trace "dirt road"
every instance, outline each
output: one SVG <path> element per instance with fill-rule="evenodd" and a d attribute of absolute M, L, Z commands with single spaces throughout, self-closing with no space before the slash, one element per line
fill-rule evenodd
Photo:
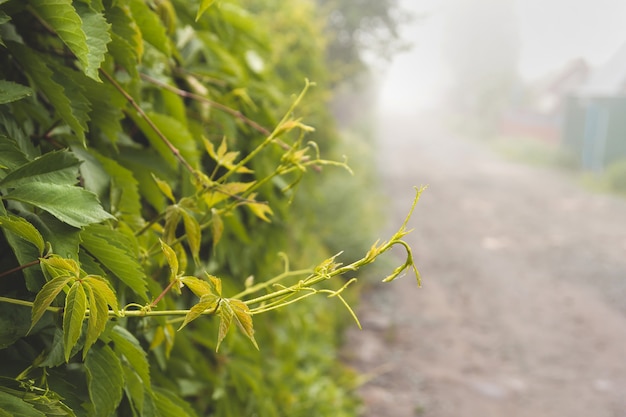
<path fill-rule="evenodd" d="M 506 161 L 481 145 L 446 132 L 433 117 L 388 117 L 381 126 L 379 162 L 393 213 L 390 229 L 399 225 L 411 203 L 414 185 L 428 184 L 410 225 L 416 230 L 407 238 L 416 252 L 424 286 L 420 290 L 409 275 L 369 292 L 359 311 L 365 330 L 348 332 L 346 354 L 351 364 L 370 377 L 360 390 L 365 403 L 364 417 L 619 417 L 626 416 L 626 200 L 584 191 L 570 178 L 549 169 L 540 169 Z"/>

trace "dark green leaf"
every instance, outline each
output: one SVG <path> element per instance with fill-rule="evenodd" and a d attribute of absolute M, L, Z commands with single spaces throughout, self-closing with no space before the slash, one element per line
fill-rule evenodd
<path fill-rule="evenodd" d="M 25 97 L 32 95 L 32 89 L 28 87 L 19 84 L 4 80 L 0 80 L 0 104 L 3 104 L 19 100 Z"/>
<path fill-rule="evenodd" d="M 71 153 L 64 151 L 57 151 L 48 153 L 32 161 L 27 163 L 12 171 L 0 182 L 1 187 L 13 188 L 29 182 L 38 182 L 55 184 L 60 185 L 72 185 L 76 184 L 78 175 L 78 168 L 80 161 Z"/>
<path fill-rule="evenodd" d="M 107 44 L 112 41 L 109 32 L 110 27 L 103 15 L 99 13 L 86 4 L 79 2 L 75 2 L 74 4 L 82 22 L 81 26 L 86 36 L 88 50 L 87 59 L 87 65 L 83 68 L 86 75 L 95 80 L 99 80 L 98 71 L 102 62 L 104 61 L 107 50 Z"/>
<path fill-rule="evenodd" d="M 122 391 L 124 384 L 122 367 L 120 361 L 111 348 L 106 346 L 94 346 L 88 353 L 85 363 L 85 367 L 87 374 L 87 383 L 90 400 L 93 405 L 96 416 L 110 416 L 118 406 L 122 398 Z"/>
<path fill-rule="evenodd" d="M 146 292 L 147 288 L 145 274 L 132 249 L 126 242 L 126 236 L 119 232 L 101 225 L 92 225 L 81 232 L 82 246 L 94 256 L 96 260 L 112 272 L 123 282 L 135 292 L 144 301 L 148 300 Z"/>
<path fill-rule="evenodd" d="M 70 99 L 64 88 L 54 78 L 54 73 L 48 66 L 46 57 L 36 52 L 24 45 L 13 42 L 6 42 L 7 45 L 12 55 L 18 62 L 32 82 L 47 98 L 59 116 L 71 127 L 81 140 L 84 140 L 84 126 L 87 120 L 82 120 L 79 115 L 76 115 Z M 48 0 L 37 0 L 41 3 L 44 3 Z"/>
<path fill-rule="evenodd" d="M 80 227 L 110 219 L 114 219 L 114 217 L 102 209 L 95 195 L 81 188 L 67 185 L 60 185 L 44 183 L 26 183 L 6 194 L 3 198 L 15 200 L 34 205 L 48 212 L 56 217 L 60 220 L 74 227 Z"/>
<path fill-rule="evenodd" d="M 0 135 L 0 169 L 5 168 L 12 170 L 28 162 L 26 155 L 20 150 L 19 146 L 15 140 L 3 135 Z"/>
<path fill-rule="evenodd" d="M 30 332 L 43 315 L 52 302 L 68 283 L 75 279 L 73 276 L 60 276 L 55 278 L 44 285 L 40 292 L 37 294 L 33 303 L 32 314 L 32 320 L 29 332 Z"/>
<path fill-rule="evenodd" d="M 0 228 L 8 230 L 25 240 L 33 244 L 39 250 L 39 256 L 42 256 L 45 248 L 45 243 L 40 233 L 33 225 L 23 218 L 12 215 L 0 216 Z"/>
<path fill-rule="evenodd" d="M 35 409 L 33 405 L 27 403 L 22 399 L 2 391 L 0 391 L 0 416 L 15 417 L 46 417 L 44 414 Z"/>
<path fill-rule="evenodd" d="M 64 355 L 66 362 L 69 361 L 70 355 L 80 336 L 87 306 L 86 294 L 81 282 L 77 280 L 72 284 L 66 298 L 63 317 L 64 347 Z"/>
<path fill-rule="evenodd" d="M 123 356 L 132 368 L 140 377 L 145 387 L 149 390 L 151 386 L 150 371 L 147 355 L 134 335 L 124 328 L 120 326 L 115 326 L 110 334 L 111 339 L 114 344 L 114 349 L 118 355 L 123 355 Z"/>
<path fill-rule="evenodd" d="M 5 303 L 0 303 L 0 349 L 3 349 L 11 345 L 27 334 L 30 326 L 31 318 L 31 314 L 28 308 L 23 307 L 19 308 L 11 304 Z"/>
<path fill-rule="evenodd" d="M 93 78 L 95 70 L 95 79 L 97 79 L 97 68 L 93 69 L 90 64 L 90 54 L 87 36 L 83 29 L 83 23 L 80 16 L 72 5 L 72 0 L 30 0 L 30 4 L 41 18 L 56 31 L 58 35 L 79 60 L 87 75 Z"/>

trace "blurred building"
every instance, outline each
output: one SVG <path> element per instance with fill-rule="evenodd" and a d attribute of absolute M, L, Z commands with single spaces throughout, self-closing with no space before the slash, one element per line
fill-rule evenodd
<path fill-rule="evenodd" d="M 603 66 L 592 72 L 587 81 L 569 95 L 566 99 L 563 128 L 563 144 L 578 155 L 580 164 L 583 169 L 594 171 L 601 171 L 612 162 L 626 158 L 626 44 L 624 44 L 610 60 Z"/>
<path fill-rule="evenodd" d="M 567 97 L 583 85 L 588 79 L 590 75 L 590 68 L 584 60 L 578 59 L 569 63 L 559 70 L 526 85 L 519 85 L 512 99 L 511 105 L 503 114 L 500 124 L 500 134 L 505 137 L 524 138 L 530 138 L 555 143 L 559 142 L 562 136 L 562 128 L 566 111 Z"/>

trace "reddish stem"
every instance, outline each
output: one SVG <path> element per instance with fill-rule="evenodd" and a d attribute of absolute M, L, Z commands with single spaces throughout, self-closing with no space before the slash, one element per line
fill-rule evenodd
<path fill-rule="evenodd" d="M 11 274 L 35 265 L 39 264 L 41 260 L 37 259 L 26 264 L 21 265 L 10 270 L 0 273 L 0 278 Z"/>

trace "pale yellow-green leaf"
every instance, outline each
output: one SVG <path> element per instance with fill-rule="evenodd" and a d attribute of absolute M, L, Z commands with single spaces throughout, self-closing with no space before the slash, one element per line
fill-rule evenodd
<path fill-rule="evenodd" d="M 164 253 L 171 271 L 171 278 L 172 280 L 176 278 L 178 274 L 178 270 L 179 266 L 178 259 L 174 251 L 171 247 L 161 240 L 160 241 L 162 250 Z"/>
<path fill-rule="evenodd" d="M 33 303 L 31 325 L 29 331 L 30 332 L 37 322 L 38 322 L 52 302 L 65 287 L 69 283 L 75 279 L 75 277 L 70 275 L 63 276 L 59 276 L 46 283 L 37 294 Z"/>
<path fill-rule="evenodd" d="M 45 247 L 45 243 L 43 238 L 39 231 L 30 223 L 24 218 L 9 214 L 6 216 L 0 216 L 0 228 L 6 229 L 32 244 L 38 249 L 40 257 L 43 254 Z"/>
<path fill-rule="evenodd" d="M 201 229 L 199 224 L 196 218 L 186 210 L 181 210 L 182 217 L 188 244 L 191 251 L 192 256 L 196 263 L 199 263 L 199 255 L 201 240 Z"/>
<path fill-rule="evenodd" d="M 190 322 L 194 320 L 204 313 L 205 311 L 210 310 L 214 312 L 216 309 L 221 298 L 214 294 L 210 294 L 203 295 L 200 299 L 200 301 L 191 308 L 185 317 L 184 321 L 178 330 L 180 330 L 186 326 Z"/>
<path fill-rule="evenodd" d="M 206 274 L 213 293 L 216 294 L 221 297 L 222 293 L 222 286 L 221 279 L 213 275 L 209 274 L 205 272 L 205 274 Z"/>
<path fill-rule="evenodd" d="M 215 0 L 202 0 L 201 4 L 199 6 L 196 16 L 195 20 L 198 21 L 200 18 L 209 7 L 215 3 Z"/>
<path fill-rule="evenodd" d="M 63 258 L 57 255 L 52 255 L 45 258 L 40 258 L 40 265 L 45 274 L 50 278 L 56 278 L 62 276 L 70 276 L 78 278 L 80 272 L 80 268 L 77 262 L 72 259 Z"/>
<path fill-rule="evenodd" d="M 153 174 L 152 175 L 152 176 L 158 187 L 163 194 L 173 203 L 177 202 L 176 201 L 173 194 L 172 190 L 170 186 L 167 182 L 160 179 Z"/>
<path fill-rule="evenodd" d="M 72 349 L 77 342 L 80 336 L 87 306 L 86 303 L 86 294 L 81 282 L 76 280 L 72 285 L 66 297 L 65 305 L 63 315 L 63 327 L 64 355 L 66 362 L 69 360 Z"/>
<path fill-rule="evenodd" d="M 224 224 L 222 219 L 218 211 L 214 208 L 211 209 L 212 215 L 212 220 L 211 225 L 213 241 L 213 246 L 214 250 L 217 245 L 221 239 L 224 229 Z"/>
<path fill-rule="evenodd" d="M 100 297 L 104 299 L 108 306 L 117 314 L 119 309 L 117 298 L 113 290 L 107 281 L 103 277 L 91 275 L 84 278 L 83 281 L 84 283 L 89 285 Z"/>
<path fill-rule="evenodd" d="M 218 336 L 216 347 L 216 352 L 218 351 L 222 341 L 226 336 L 231 325 L 232 319 L 234 314 L 232 310 L 228 306 L 224 308 L 224 304 L 225 303 L 221 302 L 218 309 L 217 313 L 220 319 L 219 323 Z"/>
<path fill-rule="evenodd" d="M 83 280 L 84 289 L 87 295 L 89 307 L 89 316 L 87 320 L 87 327 L 84 347 L 83 348 L 83 361 L 86 357 L 87 353 L 92 345 L 94 344 L 105 328 L 108 320 L 108 312 L 107 301 L 90 285 Z"/>
<path fill-rule="evenodd" d="M 201 297 L 208 294 L 213 294 L 214 290 L 214 286 L 210 284 L 206 281 L 196 277 L 192 276 L 184 276 L 180 278 L 180 282 L 181 282 L 193 292 L 196 296 Z"/>
<path fill-rule="evenodd" d="M 266 222 L 270 222 L 268 215 L 273 215 L 273 211 L 271 209 L 268 204 L 255 202 L 256 203 L 249 203 L 246 205 L 252 212 L 256 216 Z"/>

